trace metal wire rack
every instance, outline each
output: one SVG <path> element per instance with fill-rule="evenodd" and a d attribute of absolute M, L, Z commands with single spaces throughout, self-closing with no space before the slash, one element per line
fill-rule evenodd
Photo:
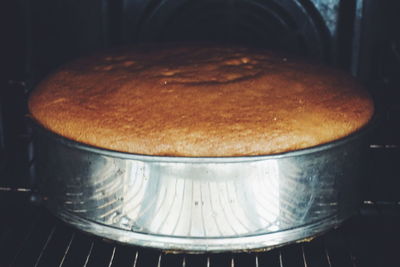
<path fill-rule="evenodd" d="M 85 267 L 94 266 L 167 267 L 171 266 L 194 267 L 248 267 L 252 266 L 285 267 L 303 266 L 308 267 L 345 267 L 400 266 L 400 259 L 397 255 L 397 248 L 396 244 L 400 237 L 400 202 L 382 202 L 364 201 L 359 213 L 340 227 L 308 242 L 288 245 L 265 252 L 240 253 L 198 254 L 171 254 L 156 250 L 119 244 L 82 233 L 70 227 L 53 216 L 45 209 L 32 200 L 34 195 L 28 189 L 3 187 L 0 190 L 0 211 L 4 218 L 0 222 L 0 266 L 62 266 Z"/>

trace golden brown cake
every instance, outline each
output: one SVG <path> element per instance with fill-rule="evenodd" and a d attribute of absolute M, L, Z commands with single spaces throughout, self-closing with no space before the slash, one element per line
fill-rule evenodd
<path fill-rule="evenodd" d="M 271 154 L 301 149 L 329 142 L 349 135 L 368 123 L 374 112 L 373 102 L 368 94 L 353 78 L 336 70 L 263 51 L 240 47 L 205 45 L 185 45 L 170 44 L 161 46 L 143 45 L 131 48 L 120 48 L 78 59 L 62 67 L 42 82 L 30 96 L 29 109 L 34 119 L 46 128 L 64 137 L 90 145 L 118 151 L 151 155 L 190 156 L 231 156 Z"/>

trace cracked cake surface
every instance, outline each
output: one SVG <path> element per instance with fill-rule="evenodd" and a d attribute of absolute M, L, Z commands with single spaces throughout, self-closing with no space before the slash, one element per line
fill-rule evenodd
<path fill-rule="evenodd" d="M 345 137 L 366 125 L 373 115 L 374 109 L 371 97 L 352 77 L 340 71 L 266 51 L 234 46 L 187 44 L 166 44 L 162 45 L 142 45 L 114 49 L 93 54 L 70 62 L 51 74 L 36 87 L 29 98 L 29 110 L 32 117 L 45 128 L 64 137 L 86 144 L 117 151 L 150 155 L 177 156 L 240 156 L 273 154 L 311 147 Z"/>

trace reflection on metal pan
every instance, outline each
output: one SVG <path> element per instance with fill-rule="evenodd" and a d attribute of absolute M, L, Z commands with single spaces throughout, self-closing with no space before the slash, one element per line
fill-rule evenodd
<path fill-rule="evenodd" d="M 308 149 L 268 156 L 210 158 L 168 157 L 137 155 L 106 150 L 85 145 L 63 138 L 35 125 L 36 168 L 42 192 L 46 196 L 48 208 L 65 221 L 84 231 L 120 242 L 169 250 L 186 251 L 237 251 L 267 248 L 306 238 L 322 232 L 340 223 L 354 212 L 359 202 L 358 185 L 365 162 L 365 135 L 369 126 L 352 135 L 337 141 Z"/>

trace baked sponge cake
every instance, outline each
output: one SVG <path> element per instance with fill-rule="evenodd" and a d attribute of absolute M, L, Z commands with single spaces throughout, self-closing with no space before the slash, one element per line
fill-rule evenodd
<path fill-rule="evenodd" d="M 63 66 L 40 83 L 30 96 L 29 109 L 32 117 L 45 128 L 66 138 L 94 146 L 117 151 L 148 155 L 179 156 L 241 156 L 273 154 L 307 148 L 342 138 L 356 131 L 368 123 L 374 112 L 373 101 L 367 92 L 351 77 L 339 71 L 275 54 L 271 52 L 235 46 L 166 44 L 162 45 L 142 45 L 115 49 L 78 59 Z"/>

